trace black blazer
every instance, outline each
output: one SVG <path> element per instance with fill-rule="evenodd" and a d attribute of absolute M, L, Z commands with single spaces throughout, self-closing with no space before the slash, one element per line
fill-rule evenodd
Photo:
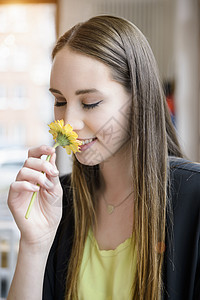
<path fill-rule="evenodd" d="M 169 194 L 172 205 L 173 216 L 167 212 L 167 224 L 166 245 L 166 249 L 164 263 L 163 277 L 165 290 L 163 299 L 183 300 L 181 299 L 194 300 L 200 299 L 200 164 L 191 163 L 182 159 L 171 158 L 170 166 L 171 188 L 170 186 L 171 198 Z M 171 225 L 170 219 L 171 217 L 173 225 Z"/>
<path fill-rule="evenodd" d="M 195 164 L 180 158 L 169 157 L 170 182 L 169 187 L 169 203 L 172 209 L 167 209 L 166 235 L 164 260 L 163 269 L 163 275 L 164 291 L 162 296 L 162 300 L 200 300 L 200 164 Z M 65 281 L 69 259 L 71 252 L 74 228 L 73 214 L 72 195 L 70 188 L 70 175 L 61 178 L 61 182 L 63 189 L 63 216 L 61 221 L 54 241 L 49 254 L 45 272 L 43 288 L 43 300 L 64 300 L 65 288 Z M 118 300 L 127 300 L 125 299 L 115 299 Z"/>

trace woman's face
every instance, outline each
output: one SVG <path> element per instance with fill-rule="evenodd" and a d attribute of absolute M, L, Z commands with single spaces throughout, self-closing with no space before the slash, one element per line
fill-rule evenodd
<path fill-rule="evenodd" d="M 55 98 L 55 107 L 54 111 L 56 120 L 64 119 L 65 124 L 69 123 L 78 135 L 78 139 L 82 140 L 84 145 L 81 146 L 81 152 L 75 154 L 80 163 L 87 165 L 95 165 L 103 162 L 117 155 L 123 155 L 124 151 L 127 147 L 129 140 L 128 126 L 129 122 L 128 117 L 131 103 L 130 96 L 125 90 L 122 85 L 112 79 L 109 67 L 95 59 L 75 52 L 66 47 L 57 53 L 53 61 L 50 84 L 50 90 Z"/>

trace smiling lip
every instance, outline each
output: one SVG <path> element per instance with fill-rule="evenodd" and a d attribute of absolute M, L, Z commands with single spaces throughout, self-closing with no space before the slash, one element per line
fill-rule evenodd
<path fill-rule="evenodd" d="M 89 148 L 90 147 L 96 142 L 97 138 L 95 137 L 96 138 L 84 139 L 80 139 L 78 140 L 82 141 L 83 144 L 79 146 L 80 150 L 83 151 Z"/>

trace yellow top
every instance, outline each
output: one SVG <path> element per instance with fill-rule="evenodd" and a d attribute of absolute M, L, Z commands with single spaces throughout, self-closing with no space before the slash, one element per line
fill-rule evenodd
<path fill-rule="evenodd" d="M 132 239 L 130 238 L 126 240 L 113 250 L 100 250 L 91 229 L 90 229 L 86 240 L 78 283 L 78 299 L 81 300 L 127 300 L 131 299 L 131 292 L 136 270 L 136 251 L 133 252 L 131 245 Z"/>

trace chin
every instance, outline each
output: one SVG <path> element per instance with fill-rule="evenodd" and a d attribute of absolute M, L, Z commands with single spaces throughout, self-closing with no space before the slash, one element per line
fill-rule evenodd
<path fill-rule="evenodd" d="M 101 161 L 92 157 L 90 157 L 87 155 L 88 156 L 84 155 L 80 154 L 81 153 L 76 153 L 75 155 L 77 160 L 78 160 L 80 164 L 87 166 L 94 166 L 98 165 L 104 161 Z"/>

